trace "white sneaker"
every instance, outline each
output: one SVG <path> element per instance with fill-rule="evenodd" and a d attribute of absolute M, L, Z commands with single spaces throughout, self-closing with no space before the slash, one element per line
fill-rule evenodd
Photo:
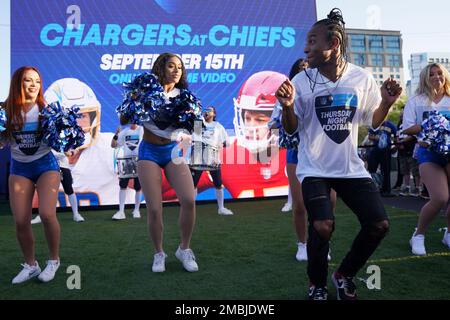
<path fill-rule="evenodd" d="M 40 216 L 38 215 L 33 219 L 31 220 L 31 224 L 38 224 L 42 222 Z"/>
<path fill-rule="evenodd" d="M 23 268 L 12 281 L 12 284 L 18 284 L 24 282 L 37 276 L 41 273 L 41 270 L 37 261 L 36 260 L 35 265 L 36 266 L 31 266 L 26 263 L 22 264 L 21 264 Z"/>
<path fill-rule="evenodd" d="M 307 253 L 307 248 L 306 243 L 298 242 L 297 241 L 298 249 L 296 255 L 296 260 L 299 261 L 306 261 L 308 260 Z"/>
<path fill-rule="evenodd" d="M 218 214 L 221 215 L 233 215 L 233 212 L 230 210 L 224 207 L 223 208 L 218 210 Z"/>
<path fill-rule="evenodd" d="M 281 212 L 288 212 L 292 210 L 292 205 L 293 204 L 286 202 L 283 207 L 282 206 Z"/>
<path fill-rule="evenodd" d="M 141 218 L 140 211 L 138 210 L 133 210 L 132 212 L 133 218 Z"/>
<path fill-rule="evenodd" d="M 447 228 L 443 228 L 445 229 L 444 237 L 443 235 L 442 243 L 445 245 L 450 249 L 450 233 L 449 233 Z"/>
<path fill-rule="evenodd" d="M 198 271 L 198 266 L 195 260 L 195 256 L 192 250 L 188 249 L 182 250 L 179 246 L 175 254 L 175 256 L 182 262 L 184 269 L 190 272 L 194 272 Z"/>
<path fill-rule="evenodd" d="M 52 280 L 55 276 L 55 274 L 58 269 L 60 265 L 60 264 L 59 260 L 49 260 L 48 259 L 46 268 L 39 274 L 38 279 L 43 282 L 48 282 Z"/>
<path fill-rule="evenodd" d="M 77 213 L 73 215 L 73 220 L 76 222 L 83 222 L 86 220 L 78 213 Z"/>
<path fill-rule="evenodd" d="M 113 215 L 112 220 L 122 220 L 126 219 L 125 213 L 123 211 L 119 211 L 117 212 Z"/>
<path fill-rule="evenodd" d="M 164 272 L 165 270 L 165 259 L 167 258 L 167 254 L 166 254 L 163 252 L 159 252 L 154 255 L 154 258 L 152 268 L 152 272 Z"/>
<path fill-rule="evenodd" d="M 417 236 L 415 232 L 414 233 L 410 240 L 410 244 L 412 249 L 412 253 L 415 255 L 420 255 L 418 256 L 426 255 L 426 252 L 424 244 L 425 236 L 420 234 L 418 235 Z"/>

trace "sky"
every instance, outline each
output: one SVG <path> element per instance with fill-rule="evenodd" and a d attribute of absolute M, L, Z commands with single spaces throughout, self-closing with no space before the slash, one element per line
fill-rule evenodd
<path fill-rule="evenodd" d="M 403 60 L 406 80 L 410 79 L 408 68 L 408 60 L 411 53 L 430 52 L 450 52 L 450 30 L 448 23 L 450 8 L 450 1 L 445 0 L 343 0 L 316 0 L 318 20 L 324 18 L 332 8 L 337 7 L 341 9 L 347 28 L 379 29 L 400 31 L 403 39 Z M 0 0 L 0 100 L 4 100 L 7 95 L 10 77 L 10 59 L 9 55 L 10 49 L 10 0 Z M 44 2 L 46 0 L 32 0 Z"/>

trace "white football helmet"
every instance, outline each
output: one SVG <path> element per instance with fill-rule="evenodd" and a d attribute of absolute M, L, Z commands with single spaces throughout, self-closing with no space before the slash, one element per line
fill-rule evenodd
<path fill-rule="evenodd" d="M 80 108 L 79 113 L 88 115 L 90 119 L 90 123 L 89 126 L 82 126 L 85 133 L 85 142 L 79 149 L 89 148 L 95 141 L 99 134 L 100 129 L 101 106 L 95 94 L 89 86 L 83 82 L 75 78 L 64 78 L 53 82 L 45 92 L 44 97 L 47 103 L 55 102 L 58 101 L 62 107 L 71 107 L 76 106 Z"/>
<path fill-rule="evenodd" d="M 275 94 L 279 86 L 288 78 L 284 75 L 274 71 L 262 71 L 254 74 L 247 79 L 240 89 L 238 98 L 234 100 L 234 104 L 235 116 L 233 122 L 238 144 L 244 147 L 253 153 L 262 152 L 272 145 L 277 145 L 278 137 L 269 130 L 267 124 L 256 126 L 252 126 L 246 125 L 244 115 L 245 111 L 261 112 L 268 116 L 269 119 L 277 100 Z M 267 132 L 266 137 L 259 137 L 257 132 Z"/>

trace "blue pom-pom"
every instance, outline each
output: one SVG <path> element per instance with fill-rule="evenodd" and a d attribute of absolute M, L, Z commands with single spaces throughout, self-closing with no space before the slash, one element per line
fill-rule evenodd
<path fill-rule="evenodd" d="M 446 155 L 450 155 L 450 121 L 446 117 L 442 115 L 437 111 L 430 111 L 428 118 L 423 121 L 422 126 L 422 130 L 418 136 L 418 140 L 425 142 L 429 144 L 429 149 L 440 154 Z"/>
<path fill-rule="evenodd" d="M 298 148 L 299 141 L 299 137 L 298 133 L 291 135 L 287 134 L 285 130 L 284 130 L 282 126 L 279 130 L 279 146 L 283 148 L 285 148 L 297 150 Z"/>
<path fill-rule="evenodd" d="M 278 143 L 279 147 L 297 150 L 299 142 L 299 137 L 298 133 L 291 135 L 287 134 L 282 125 L 279 117 L 271 119 L 271 120 L 268 125 L 272 128 L 274 127 L 279 130 L 278 131 Z"/>
<path fill-rule="evenodd" d="M 78 114 L 79 108 L 76 106 L 69 108 L 62 108 L 59 102 L 53 102 L 43 108 L 41 112 L 42 120 L 43 140 L 53 149 L 58 152 L 66 152 L 70 150 L 73 150 L 83 145 L 84 141 L 84 133 L 82 128 L 78 124 L 76 119 L 82 116 Z"/>
<path fill-rule="evenodd" d="M 162 116 L 168 120 L 174 127 L 188 130 L 189 132 L 193 132 L 194 128 L 194 123 L 198 120 L 203 121 L 201 101 L 190 91 L 186 89 L 180 89 L 180 95 L 169 99 L 171 102 L 163 107 L 164 113 Z"/>
<path fill-rule="evenodd" d="M 0 132 L 6 130 L 6 122 L 7 120 L 6 115 L 6 111 L 1 106 L 0 108 Z"/>
<path fill-rule="evenodd" d="M 115 109 L 119 116 L 125 117 L 128 121 L 139 125 L 151 119 L 159 129 L 163 130 L 171 126 L 178 128 L 186 129 L 191 132 L 194 130 L 194 120 L 203 120 L 201 102 L 193 93 L 186 89 L 181 89 L 180 93 L 177 97 L 169 98 L 170 103 L 166 103 L 164 97 L 164 91 L 156 76 L 147 72 L 136 77 L 129 83 L 124 83 L 124 98 L 122 103 Z"/>
<path fill-rule="evenodd" d="M 131 82 L 123 84 L 124 92 L 124 98 L 121 104 L 115 109 L 119 116 L 128 119 L 129 122 L 140 125 L 150 119 L 150 113 L 152 109 L 158 108 L 163 105 L 165 101 L 163 93 L 164 91 L 156 76 L 150 73 L 146 72 L 134 78 Z"/>

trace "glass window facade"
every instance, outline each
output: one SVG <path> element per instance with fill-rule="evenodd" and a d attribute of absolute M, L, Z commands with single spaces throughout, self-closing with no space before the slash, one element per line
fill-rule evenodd
<path fill-rule="evenodd" d="M 401 65 L 401 56 L 399 55 L 386 55 L 386 62 L 387 66 L 394 67 L 400 67 Z"/>
<path fill-rule="evenodd" d="M 374 71 L 376 71 L 376 67 L 379 66 L 383 66 L 383 55 L 379 54 L 371 54 L 370 57 L 370 62 L 373 67 L 374 65 Z"/>
<path fill-rule="evenodd" d="M 365 66 L 367 65 L 367 61 L 366 56 L 365 54 L 355 54 L 354 52 L 353 57 L 353 63 L 359 66 Z"/>
<path fill-rule="evenodd" d="M 384 40 L 385 44 L 386 52 L 391 53 L 396 53 L 400 54 L 400 38 L 397 36 L 384 36 Z"/>
<path fill-rule="evenodd" d="M 350 46 L 351 51 L 356 52 L 365 52 L 366 50 L 365 41 L 365 37 L 366 36 L 362 35 L 351 34 L 350 36 L 349 34 L 351 44 L 351 48 Z"/>
<path fill-rule="evenodd" d="M 382 36 L 373 35 L 369 35 L 368 38 L 369 50 L 370 52 L 379 53 L 383 52 L 383 40 Z"/>

